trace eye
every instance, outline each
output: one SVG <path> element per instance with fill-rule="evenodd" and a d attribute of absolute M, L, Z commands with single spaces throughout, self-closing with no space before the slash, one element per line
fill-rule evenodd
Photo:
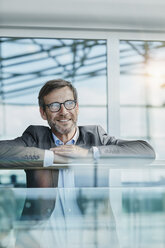
<path fill-rule="evenodd" d="M 53 107 L 57 107 L 61 104 L 57 103 L 53 103 L 49 106 Z"/>
<path fill-rule="evenodd" d="M 51 104 L 50 105 L 50 110 L 55 110 L 56 111 L 60 109 L 60 104 L 56 102 Z"/>
<path fill-rule="evenodd" d="M 73 109 L 75 107 L 76 103 L 74 100 L 69 100 L 65 102 L 65 107 L 68 109 Z"/>

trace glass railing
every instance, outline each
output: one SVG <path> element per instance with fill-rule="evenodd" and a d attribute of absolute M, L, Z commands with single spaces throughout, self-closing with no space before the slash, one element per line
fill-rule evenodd
<path fill-rule="evenodd" d="M 0 247 L 15 248 L 34 248 L 38 247 L 43 248 L 107 248 L 111 247 L 114 248 L 164 248 L 165 242 L 165 160 L 146 161 L 110 159 L 104 158 L 99 161 L 89 162 L 83 160 L 70 164 L 67 169 L 65 164 L 63 169 L 71 171 L 74 178 L 74 187 L 62 188 L 23 188 L 1 187 L 0 190 Z M 62 170 L 62 165 L 58 166 Z"/>

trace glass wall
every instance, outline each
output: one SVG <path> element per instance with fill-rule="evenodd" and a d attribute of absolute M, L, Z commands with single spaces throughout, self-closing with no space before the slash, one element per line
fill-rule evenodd
<path fill-rule="evenodd" d="M 120 34 L 116 40 L 115 51 L 120 51 L 120 64 L 116 63 L 118 54 L 114 54 L 113 40 L 109 35 L 109 39 L 80 39 L 16 38 L 0 38 L 0 53 L 1 57 L 0 68 L 1 72 L 0 85 L 0 117 L 2 121 L 0 123 L 0 139 L 13 138 L 21 135 L 28 125 L 47 125 L 47 123 L 41 119 L 38 109 L 37 97 L 39 90 L 46 81 L 55 78 L 63 78 L 72 81 L 75 86 L 78 90 L 80 110 L 78 125 L 95 124 L 100 124 L 105 130 L 109 130 L 107 125 L 108 119 L 108 113 L 107 100 L 113 97 L 113 89 L 108 91 L 107 82 L 107 67 L 109 72 L 109 82 L 115 86 L 117 82 L 112 70 L 107 63 L 107 55 L 110 61 L 116 61 L 114 67 L 116 68 L 120 67 L 120 88 L 116 87 L 120 95 L 120 138 L 129 139 L 144 139 L 149 141 L 154 147 L 157 154 L 157 158 L 164 158 L 165 132 L 164 126 L 165 122 L 165 77 L 164 72 L 165 42 L 161 41 L 121 39 L 118 46 Z M 117 126 L 116 118 L 112 126 Z M 107 42 L 109 42 L 109 52 L 107 49 Z M 117 99 L 113 101 L 118 104 Z M 113 116 L 109 124 L 112 123 Z M 110 135 L 115 135 L 111 131 Z M 110 104 L 109 109 L 113 107 Z"/>
<path fill-rule="evenodd" d="M 165 42 L 161 41 L 140 41 L 122 40 L 120 43 L 120 112 L 121 136 L 124 138 L 141 138 L 147 140 L 153 144 L 157 153 L 157 158 L 164 158 L 165 134 L 165 128 L 164 130 L 165 122 L 165 75 L 164 71 L 165 61 Z"/>

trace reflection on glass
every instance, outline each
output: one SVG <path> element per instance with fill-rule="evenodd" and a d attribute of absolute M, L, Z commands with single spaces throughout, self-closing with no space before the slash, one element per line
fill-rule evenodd
<path fill-rule="evenodd" d="M 0 246 L 13 248 L 17 247 L 46 247 L 50 248 L 55 247 L 71 247 L 84 248 L 88 247 L 99 248 L 105 247 L 122 248 L 128 247 L 129 248 L 135 247 L 150 248 L 164 247 L 165 237 L 164 238 L 165 222 L 165 187 L 122 187 L 100 188 L 84 188 L 76 189 L 72 188 L 62 189 L 1 189 L 0 192 Z M 115 204 L 121 207 L 117 213 L 115 210 Z"/>
<path fill-rule="evenodd" d="M 165 119 L 163 118 L 163 114 L 165 102 L 165 76 L 164 71 L 165 61 L 165 43 L 162 41 L 133 41 L 120 41 L 120 94 L 121 114 L 120 113 L 121 120 L 121 136 L 127 138 L 138 138 L 140 137 L 149 140 L 154 146 L 160 158 L 164 158 L 164 153 L 161 148 L 165 143 L 164 133 Z M 129 116 L 133 116 L 128 128 L 127 116 Z"/>
<path fill-rule="evenodd" d="M 13 197 L 12 196 L 13 204 L 9 206 L 14 218 L 12 219 L 6 214 L 6 231 L 0 240 L 2 246 L 7 241 L 15 247 L 41 247 L 45 248 L 62 247 L 109 247 L 109 245 L 114 248 L 119 247 L 115 222 L 109 199 L 109 190 L 107 189 L 98 190 L 92 189 L 75 189 L 71 188 L 69 189 L 33 189 L 24 191 L 16 189 L 14 190 L 6 189 L 4 194 L 9 195 L 12 191 Z M 22 200 L 24 203 L 23 211 L 19 219 L 18 214 L 18 200 Z M 7 226 L 7 220 L 11 222 L 11 227 Z M 3 196 L 4 204 L 8 203 Z M 12 231 L 13 236 L 10 235 Z"/>

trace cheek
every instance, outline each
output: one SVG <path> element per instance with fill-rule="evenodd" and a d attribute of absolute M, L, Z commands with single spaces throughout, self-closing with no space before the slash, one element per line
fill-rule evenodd
<path fill-rule="evenodd" d="M 57 116 L 56 115 L 52 115 L 51 114 L 50 119 L 55 121 L 57 118 Z"/>
<path fill-rule="evenodd" d="M 47 114 L 47 120 L 54 120 L 56 116 L 56 115 L 48 113 Z"/>

